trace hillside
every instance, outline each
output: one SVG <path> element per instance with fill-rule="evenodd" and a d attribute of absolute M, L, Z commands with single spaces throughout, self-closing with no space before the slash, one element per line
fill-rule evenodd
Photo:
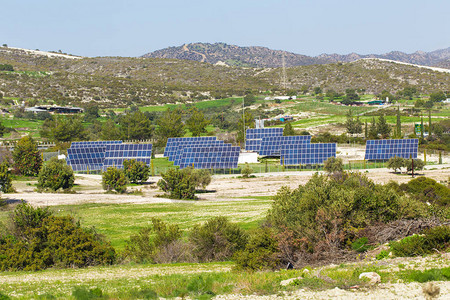
<path fill-rule="evenodd" d="M 143 57 L 161 58 L 182 59 L 212 63 L 210 64 L 223 63 L 232 66 L 267 67 L 275 68 L 282 66 L 282 57 L 284 54 L 287 67 L 319 64 L 323 64 L 335 62 L 352 62 L 364 58 L 377 58 L 388 59 L 408 63 L 429 66 L 439 66 L 440 63 L 450 58 L 450 48 L 438 50 L 431 52 L 418 51 L 410 54 L 398 51 L 394 51 L 384 54 L 372 54 L 364 55 L 353 53 L 344 55 L 338 54 L 324 54 L 314 57 L 302 55 L 280 50 L 274 50 L 264 47 L 242 47 L 234 45 L 228 45 L 224 43 L 191 43 L 176 47 L 170 47 L 145 54 Z"/>
<path fill-rule="evenodd" d="M 198 100 L 202 98 L 217 98 L 233 95 L 242 95 L 246 90 L 263 91 L 280 89 L 280 69 L 229 67 L 187 60 L 152 58 L 138 58 L 106 57 L 71 59 L 62 57 L 49 57 L 45 55 L 35 55 L 22 50 L 15 50 L 0 47 L 0 64 L 11 64 L 14 68 L 14 72 L 0 71 L 0 90 L 5 96 L 29 99 L 51 99 L 61 104 L 78 104 L 94 100 L 104 107 L 119 106 L 128 106 L 132 103 L 137 104 L 157 104 L 188 100 Z M 343 93 L 347 88 L 363 89 L 368 93 L 379 93 L 384 90 L 395 92 L 409 85 L 414 85 L 422 93 L 429 93 L 438 90 L 450 90 L 450 74 L 413 66 L 378 60 L 361 60 L 356 62 L 346 63 L 320 64 L 287 68 L 287 89 L 298 90 L 306 86 L 309 90 L 316 86 L 321 86 L 323 90 L 332 89 Z"/>

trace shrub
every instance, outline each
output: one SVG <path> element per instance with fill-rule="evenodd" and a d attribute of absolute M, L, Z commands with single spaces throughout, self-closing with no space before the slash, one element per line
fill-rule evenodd
<path fill-rule="evenodd" d="M 14 192 L 14 190 L 12 186 L 12 180 L 10 175 L 9 166 L 8 162 L 5 159 L 0 165 L 0 192 L 7 193 Z"/>
<path fill-rule="evenodd" d="M 414 171 L 419 170 L 423 170 L 425 163 L 420 159 L 414 159 Z M 412 159 L 405 159 L 405 166 L 407 170 L 407 172 L 411 172 L 412 170 Z"/>
<path fill-rule="evenodd" d="M 75 299 L 80 300 L 99 299 L 104 298 L 102 290 L 99 287 L 90 289 L 86 287 L 80 286 L 76 287 L 75 287 L 72 293 L 72 295 Z"/>
<path fill-rule="evenodd" d="M 164 192 L 169 193 L 169 197 L 175 199 L 195 199 L 195 192 L 196 182 L 192 181 L 189 172 L 184 172 L 180 170 L 176 169 L 170 169 L 165 173 L 161 174 L 162 179 L 158 181 L 158 185 Z"/>
<path fill-rule="evenodd" d="M 418 256 L 423 255 L 427 253 L 426 240 L 423 236 L 419 235 L 413 235 L 403 239 L 399 241 L 395 241 L 390 243 L 390 247 L 392 252 L 395 256 L 403 257 Z"/>
<path fill-rule="evenodd" d="M 49 189 L 53 191 L 56 191 L 60 189 L 67 190 L 71 189 L 74 184 L 74 174 L 72 169 L 68 166 L 64 160 L 60 160 L 55 157 L 50 160 L 44 164 L 39 173 L 38 178 L 38 187 L 42 189 Z"/>
<path fill-rule="evenodd" d="M 200 188 L 204 189 L 210 184 L 211 180 L 211 174 L 209 170 L 205 169 L 195 169 L 191 167 L 182 170 L 186 175 L 190 177 L 190 181 L 194 183 L 196 188 Z"/>
<path fill-rule="evenodd" d="M 219 261 L 231 258 L 235 252 L 244 248 L 248 238 L 246 234 L 237 224 L 231 223 L 224 217 L 217 217 L 207 221 L 205 224 L 194 226 L 190 234 L 189 239 L 194 246 L 194 251 L 199 260 L 204 261 Z"/>
<path fill-rule="evenodd" d="M 30 136 L 26 136 L 19 140 L 15 146 L 13 153 L 14 166 L 19 173 L 26 176 L 37 176 L 42 165 L 42 158 L 37 146 L 37 144 Z"/>
<path fill-rule="evenodd" d="M 62 267 L 83 267 L 102 264 L 110 264 L 114 262 L 115 256 L 115 252 L 113 248 L 92 231 L 81 228 L 79 223 L 74 222 L 73 217 L 65 216 L 59 217 L 51 215 L 50 211 L 43 209 L 35 209 L 28 204 L 19 204 L 11 216 L 13 230 L 11 230 L 10 234 L 0 238 L 0 270 L 39 270 L 55 266 Z"/>
<path fill-rule="evenodd" d="M 245 166 L 241 169 L 241 173 L 243 178 L 249 178 L 252 173 L 253 173 L 253 169 L 251 167 L 248 163 L 245 163 Z"/>
<path fill-rule="evenodd" d="M 103 172 L 102 177 L 102 185 L 104 190 L 109 191 L 115 190 L 115 191 L 119 193 L 123 193 L 127 191 L 126 190 L 127 179 L 123 170 L 118 169 L 113 167 L 108 167 L 106 172 Z"/>
<path fill-rule="evenodd" d="M 127 243 L 125 250 L 125 256 L 130 258 L 135 261 L 140 262 L 154 262 L 158 260 L 156 258 L 161 251 L 165 251 L 172 245 L 181 238 L 181 231 L 177 225 L 170 225 L 157 218 L 152 218 L 152 227 L 146 227 L 141 229 L 137 235 L 133 235 Z M 173 257 L 179 258 L 184 255 L 182 253 L 173 253 Z M 151 238 L 152 234 L 155 237 Z M 181 246 L 178 250 L 183 248 Z M 172 250 L 176 250 L 173 247 Z M 169 262 L 174 262 L 172 261 L 166 261 Z M 174 261 L 177 261 L 175 258 Z"/>
<path fill-rule="evenodd" d="M 144 183 L 149 177 L 150 169 L 144 162 L 135 160 L 136 159 L 131 159 L 133 160 L 124 160 L 123 165 L 125 174 L 129 181 L 133 183 Z"/>
<path fill-rule="evenodd" d="M 440 184 L 434 180 L 430 178 L 424 177 L 419 177 L 409 181 L 407 184 L 401 184 L 400 188 L 410 194 L 414 198 L 423 202 L 429 202 L 433 204 L 437 204 L 443 206 L 450 205 L 450 190 L 447 186 Z"/>
<path fill-rule="evenodd" d="M 395 156 L 390 158 L 387 164 L 387 168 L 389 169 L 393 169 L 395 173 L 397 170 L 401 171 L 401 168 L 404 167 L 405 167 L 405 162 L 404 158 Z"/>
<path fill-rule="evenodd" d="M 251 235 L 249 241 L 243 250 L 237 252 L 233 257 L 236 263 L 237 269 L 257 270 L 272 269 L 276 268 L 280 261 L 277 256 L 278 246 L 277 241 L 272 232 L 269 228 L 260 228 Z"/>
<path fill-rule="evenodd" d="M 341 158 L 331 157 L 329 157 L 324 163 L 324 170 L 329 173 L 342 172 L 343 170 L 343 163 Z"/>
<path fill-rule="evenodd" d="M 370 245 L 368 245 L 368 239 L 367 237 L 363 237 L 354 241 L 351 245 L 352 249 L 358 252 L 364 252 L 371 248 L 370 247 Z"/>

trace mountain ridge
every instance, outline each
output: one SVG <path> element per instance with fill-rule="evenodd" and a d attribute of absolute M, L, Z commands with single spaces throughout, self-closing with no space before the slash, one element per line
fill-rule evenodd
<path fill-rule="evenodd" d="M 274 68 L 282 66 L 282 57 L 284 56 L 286 66 L 288 67 L 345 62 L 351 62 L 365 58 L 374 58 L 387 59 L 412 64 L 445 68 L 449 68 L 450 63 L 450 47 L 429 52 L 419 51 L 410 54 L 399 51 L 393 51 L 383 54 L 370 54 L 362 55 L 354 52 L 347 54 L 321 54 L 317 56 L 309 56 L 281 50 L 274 50 L 266 47 L 258 46 L 243 47 L 235 45 L 229 45 L 225 43 L 191 43 L 178 46 L 174 46 L 150 52 L 141 56 L 147 58 L 160 58 L 183 59 L 209 63 L 214 64 L 226 64 L 230 66 L 257 67 L 267 67 Z"/>

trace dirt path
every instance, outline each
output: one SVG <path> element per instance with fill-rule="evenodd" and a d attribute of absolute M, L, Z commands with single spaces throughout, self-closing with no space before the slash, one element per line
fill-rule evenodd
<path fill-rule="evenodd" d="M 18 192 L 13 194 L 5 194 L 1 196 L 12 202 L 18 202 L 23 200 L 37 206 L 58 205 L 73 205 L 87 203 L 134 203 L 138 204 L 149 203 L 174 203 L 183 201 L 174 200 L 158 197 L 162 193 L 157 187 L 156 183 L 161 177 L 152 177 L 150 183 L 142 186 L 136 186 L 129 188 L 129 192 L 139 191 L 138 195 L 130 193 L 125 195 L 113 194 L 105 194 L 101 186 L 101 175 L 76 175 L 76 194 L 66 194 L 38 193 L 34 191 L 33 182 L 22 183 L 12 183 Z M 198 194 L 201 201 L 236 201 L 261 196 L 274 196 L 282 186 L 288 186 L 293 189 L 306 183 L 315 172 L 314 171 L 298 172 L 288 172 L 256 174 L 256 178 L 242 179 L 232 175 L 214 175 L 211 183 L 208 187 L 209 193 Z M 410 181 L 412 176 L 394 174 L 389 170 L 380 168 L 364 171 L 368 177 L 378 183 L 386 183 L 392 180 L 402 183 Z M 448 180 L 450 173 L 450 165 L 428 166 L 429 170 L 420 171 L 420 175 L 424 175 L 439 182 Z"/>

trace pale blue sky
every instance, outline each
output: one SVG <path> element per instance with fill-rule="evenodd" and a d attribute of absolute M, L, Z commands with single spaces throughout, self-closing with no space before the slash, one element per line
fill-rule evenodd
<path fill-rule="evenodd" d="M 151 51 L 192 42 L 221 42 L 243 46 L 262 46 L 308 55 L 318 55 L 322 53 L 333 53 L 346 54 L 352 52 L 363 54 L 375 53 L 379 54 L 395 50 L 411 53 L 417 50 L 429 51 L 450 47 L 450 0 L 382 0 L 376 1 L 354 0 L 279 0 L 230 0 L 226 1 L 200 0 L 181 1 L 177 0 L 156 1 L 134 0 L 123 1 L 119 0 L 0 0 L 1 21 L 0 32 L 0 43 L 15 47 L 45 50 L 58 50 L 83 56 L 139 56 Z"/>

